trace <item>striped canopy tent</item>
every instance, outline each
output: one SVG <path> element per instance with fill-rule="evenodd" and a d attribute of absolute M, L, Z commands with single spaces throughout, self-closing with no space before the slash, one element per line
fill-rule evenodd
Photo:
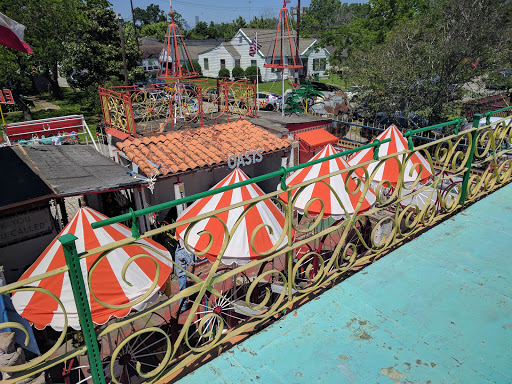
<path fill-rule="evenodd" d="M 222 257 L 222 262 L 227 265 L 235 264 L 242 265 L 259 258 L 261 253 L 268 251 L 278 243 L 283 231 L 285 220 L 284 215 L 271 200 L 266 199 L 259 202 L 249 210 L 243 218 L 234 232 Z M 207 233 L 199 234 L 203 231 L 210 232 L 213 237 L 213 244 L 206 254 L 200 257 L 207 257 L 211 262 L 215 261 L 220 253 L 225 237 L 225 230 L 221 221 L 226 224 L 228 231 L 231 231 L 248 205 L 244 205 L 215 215 L 218 219 L 211 217 L 199 221 L 192 227 L 186 241 L 189 248 L 199 252 L 206 250 L 210 237 Z M 197 200 L 183 212 L 177 220 L 179 222 L 235 204 L 264 195 L 263 191 L 255 184 L 248 185 Z M 216 189 L 247 180 L 248 176 L 238 168 L 237 168 L 211 189 Z M 176 232 L 179 239 L 185 239 L 186 232 L 189 225 L 178 226 Z M 283 248 L 287 243 L 287 237 L 285 234 L 277 248 Z M 251 236 L 254 236 L 254 250 L 251 244 Z M 259 227 L 262 223 L 266 226 Z M 254 233 L 258 227 L 258 231 Z"/>
<path fill-rule="evenodd" d="M 419 152 L 415 152 L 405 165 L 404 180 L 405 186 L 412 183 L 419 177 L 423 183 L 432 176 L 432 171 L 428 162 Z M 391 139 L 391 141 L 381 145 L 379 149 L 379 158 L 409 149 L 407 141 L 399 130 L 395 125 L 391 125 L 383 132 L 372 141 L 379 140 Z M 371 182 L 378 183 L 383 180 L 390 181 L 393 186 L 396 186 L 399 180 L 399 167 L 397 159 L 402 163 L 406 154 L 401 154 L 394 158 L 387 159 L 380 167 Z M 355 154 L 348 161 L 351 167 L 373 159 L 374 148 L 368 148 Z M 373 162 L 366 166 L 369 176 L 375 169 L 379 162 Z M 361 177 L 365 176 L 363 170 L 359 168 L 355 171 Z M 418 164 L 424 166 L 419 175 L 420 169 Z"/>
<path fill-rule="evenodd" d="M 359 190 L 353 194 L 348 194 L 347 189 L 351 192 L 358 189 L 356 179 L 359 177 L 354 173 L 346 185 L 348 173 L 342 173 L 325 179 L 323 181 L 308 185 L 300 194 L 295 202 L 294 207 L 299 213 L 303 214 L 307 204 L 311 199 L 318 198 L 322 200 L 324 204 L 324 218 L 331 217 L 338 220 L 354 213 L 359 200 L 362 198 L 362 203 L 357 212 L 363 212 L 371 208 L 377 200 L 373 190 L 369 189 L 363 198 L 364 182 L 360 180 Z M 349 167 L 348 163 L 340 157 L 333 159 L 298 170 L 291 174 L 286 180 L 287 186 L 294 185 L 326 175 Z M 339 153 L 329 144 L 323 150 L 313 157 L 310 161 L 319 159 Z M 316 200 L 308 207 L 308 214 L 314 216 L 320 214 L 321 210 L 321 205 L 320 201 Z M 279 196 L 286 204 L 288 201 L 288 193 L 284 193 Z M 339 202 L 332 190 L 325 184 L 329 184 L 337 194 L 340 200 Z M 292 197 L 298 193 L 299 189 L 294 189 Z"/>
<path fill-rule="evenodd" d="M 124 246 L 113 251 L 100 261 L 92 274 L 91 282 L 92 290 L 97 298 L 107 304 L 122 305 L 140 298 L 148 292 L 156 275 L 155 258 L 160 268 L 157 285 L 152 294 L 144 301 L 132 307 L 136 310 L 141 310 L 150 302 L 157 298 L 157 291 L 166 283 L 172 270 L 171 255 L 163 246 L 150 239 L 136 240 L 136 245 Z M 132 237 L 130 228 L 120 224 L 114 224 L 93 230 L 90 224 L 109 218 L 92 209 L 82 207 L 58 236 L 70 233 L 78 237 L 76 247 L 79 254 L 110 243 Z M 58 303 L 46 294 L 32 291 L 21 291 L 13 294 L 12 298 L 15 309 L 23 317 L 33 323 L 36 328 L 41 329 L 49 325 L 60 332 L 64 327 L 64 314 Z M 69 274 L 65 272 L 30 284 L 28 286 L 44 288 L 55 294 L 61 300 L 66 312 L 69 326 L 77 330 L 80 329 L 79 319 L 73 296 Z M 123 317 L 129 314 L 131 308 L 121 309 L 113 309 L 105 307 L 94 298 L 89 290 L 88 279 L 88 272 L 92 265 L 98 258 L 100 254 L 81 259 L 80 263 L 89 300 L 93 323 L 104 324 L 112 317 Z M 66 266 L 63 249 L 61 244 L 56 237 L 31 267 L 21 276 L 20 280 L 26 279 Z M 139 257 L 126 268 L 125 282 L 122 273 L 123 267 L 131 258 L 141 253 L 152 257 Z"/>

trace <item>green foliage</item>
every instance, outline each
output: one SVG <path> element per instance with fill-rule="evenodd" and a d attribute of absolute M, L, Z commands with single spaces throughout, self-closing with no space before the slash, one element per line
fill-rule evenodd
<path fill-rule="evenodd" d="M 255 81 L 256 79 L 256 75 L 258 75 L 258 81 L 261 82 L 261 72 L 258 66 L 250 66 L 246 68 L 245 73 L 246 78 L 251 81 Z"/>
<path fill-rule="evenodd" d="M 201 66 L 198 62 L 194 61 L 193 60 L 192 64 L 194 68 L 195 72 L 196 72 L 201 76 L 203 75 Z"/>
<path fill-rule="evenodd" d="M 471 64 L 478 59 L 483 68 L 499 52 L 505 49 L 503 36 L 505 31 L 510 31 L 510 23 L 503 8 L 506 4 L 496 0 L 436 0 L 431 6 L 407 20 L 402 20 L 388 33 L 384 42 L 356 52 L 349 65 L 352 78 L 369 91 L 367 101 L 375 112 L 380 111 L 393 112 L 397 110 L 420 113 L 432 123 L 444 120 L 443 112 L 447 103 L 452 100 L 460 98 L 462 85 L 482 73 Z"/>
<path fill-rule="evenodd" d="M 134 8 L 133 13 L 137 24 L 142 26 L 154 23 L 166 22 L 167 18 L 165 12 L 160 9 L 159 5 L 151 4 L 145 9 L 142 9 L 138 7 Z"/>
<path fill-rule="evenodd" d="M 275 17 L 267 17 L 261 16 L 259 17 L 254 17 L 250 22 L 247 27 L 251 28 L 268 29 L 275 29 L 278 23 L 278 19 Z"/>
<path fill-rule="evenodd" d="M 120 39 L 120 28 L 115 14 L 111 8 L 84 6 L 82 10 L 84 17 L 81 25 L 68 33 L 68 41 L 64 50 L 67 54 L 61 62 L 62 66 L 62 72 L 67 75 L 71 86 L 84 90 L 89 89 L 91 85 L 100 84 L 115 76 L 120 80 L 124 79 Z M 126 22 L 123 26 L 127 64 L 131 83 L 137 81 L 142 74 L 138 66 L 140 58 L 140 53 L 137 49 L 133 27 L 132 23 Z"/>
<path fill-rule="evenodd" d="M 229 79 L 230 77 L 230 73 L 229 69 L 225 68 L 221 68 L 218 73 L 218 78 L 222 78 Z"/>
<path fill-rule="evenodd" d="M 140 29 L 139 35 L 145 37 L 155 37 L 159 42 L 164 43 L 169 23 L 165 21 L 163 22 L 155 23 L 143 25 Z"/>
<path fill-rule="evenodd" d="M 245 75 L 245 71 L 239 66 L 235 66 L 232 71 L 233 78 L 236 80 L 243 79 Z"/>
<path fill-rule="evenodd" d="M 83 16 L 80 11 L 81 2 L 77 0 L 41 0 L 35 1 L 5 0 L 0 2 L 0 9 L 3 13 L 26 26 L 24 39 L 31 47 L 34 52 L 32 60 L 35 66 L 40 67 L 42 73 L 51 84 L 52 97 L 61 98 L 61 91 L 57 81 L 58 75 L 58 63 L 66 56 L 63 48 L 67 41 L 68 33 L 76 28 L 83 20 Z"/>

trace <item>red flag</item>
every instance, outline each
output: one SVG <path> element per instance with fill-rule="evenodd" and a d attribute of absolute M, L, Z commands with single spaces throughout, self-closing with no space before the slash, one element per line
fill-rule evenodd
<path fill-rule="evenodd" d="M 0 44 L 18 51 L 33 54 L 33 52 L 29 45 L 23 41 L 25 26 L 15 21 L 0 13 Z"/>
<path fill-rule="evenodd" d="M 255 36 L 255 37 L 251 43 L 249 50 L 249 56 L 255 56 L 256 52 L 261 49 L 262 45 L 258 43 L 257 38 L 257 32 Z"/>

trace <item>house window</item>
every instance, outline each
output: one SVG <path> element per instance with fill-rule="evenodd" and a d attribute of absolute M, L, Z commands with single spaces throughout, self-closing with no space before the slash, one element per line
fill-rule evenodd
<path fill-rule="evenodd" d="M 251 66 L 257 66 L 257 60 L 251 60 Z"/>
<path fill-rule="evenodd" d="M 225 59 L 220 59 L 220 68 L 222 69 L 226 67 L 226 64 Z"/>
<path fill-rule="evenodd" d="M 235 68 L 236 66 L 240 67 L 240 59 L 235 59 Z"/>
<path fill-rule="evenodd" d="M 324 59 L 313 59 L 313 71 L 325 71 L 326 67 L 326 60 Z"/>
<path fill-rule="evenodd" d="M 243 37 L 241 36 L 239 36 L 239 44 L 242 44 L 243 42 Z"/>
<path fill-rule="evenodd" d="M 209 65 L 208 58 L 204 58 L 204 64 L 203 66 L 205 70 L 209 70 Z"/>

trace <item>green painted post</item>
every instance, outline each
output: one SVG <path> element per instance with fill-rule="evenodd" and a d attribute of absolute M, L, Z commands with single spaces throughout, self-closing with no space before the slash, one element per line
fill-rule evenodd
<path fill-rule="evenodd" d="M 88 358 L 92 376 L 92 379 L 95 384 L 106 384 L 97 341 L 86 292 L 80 263 L 75 244 L 76 236 L 69 233 L 57 238 L 62 244 L 67 265 L 69 269 L 69 275 L 76 306 L 78 312 L 80 325 L 87 349 Z"/>
<path fill-rule="evenodd" d="M 463 179 L 461 195 L 461 205 L 463 206 L 465 202 L 467 196 L 470 173 L 471 168 L 477 142 L 478 131 L 474 131 L 472 135 L 472 140 L 470 150 L 470 155 L 466 164 L 466 172 Z M 479 122 L 482 116 L 481 114 L 475 114 L 473 121 L 473 128 L 479 128 Z"/>

